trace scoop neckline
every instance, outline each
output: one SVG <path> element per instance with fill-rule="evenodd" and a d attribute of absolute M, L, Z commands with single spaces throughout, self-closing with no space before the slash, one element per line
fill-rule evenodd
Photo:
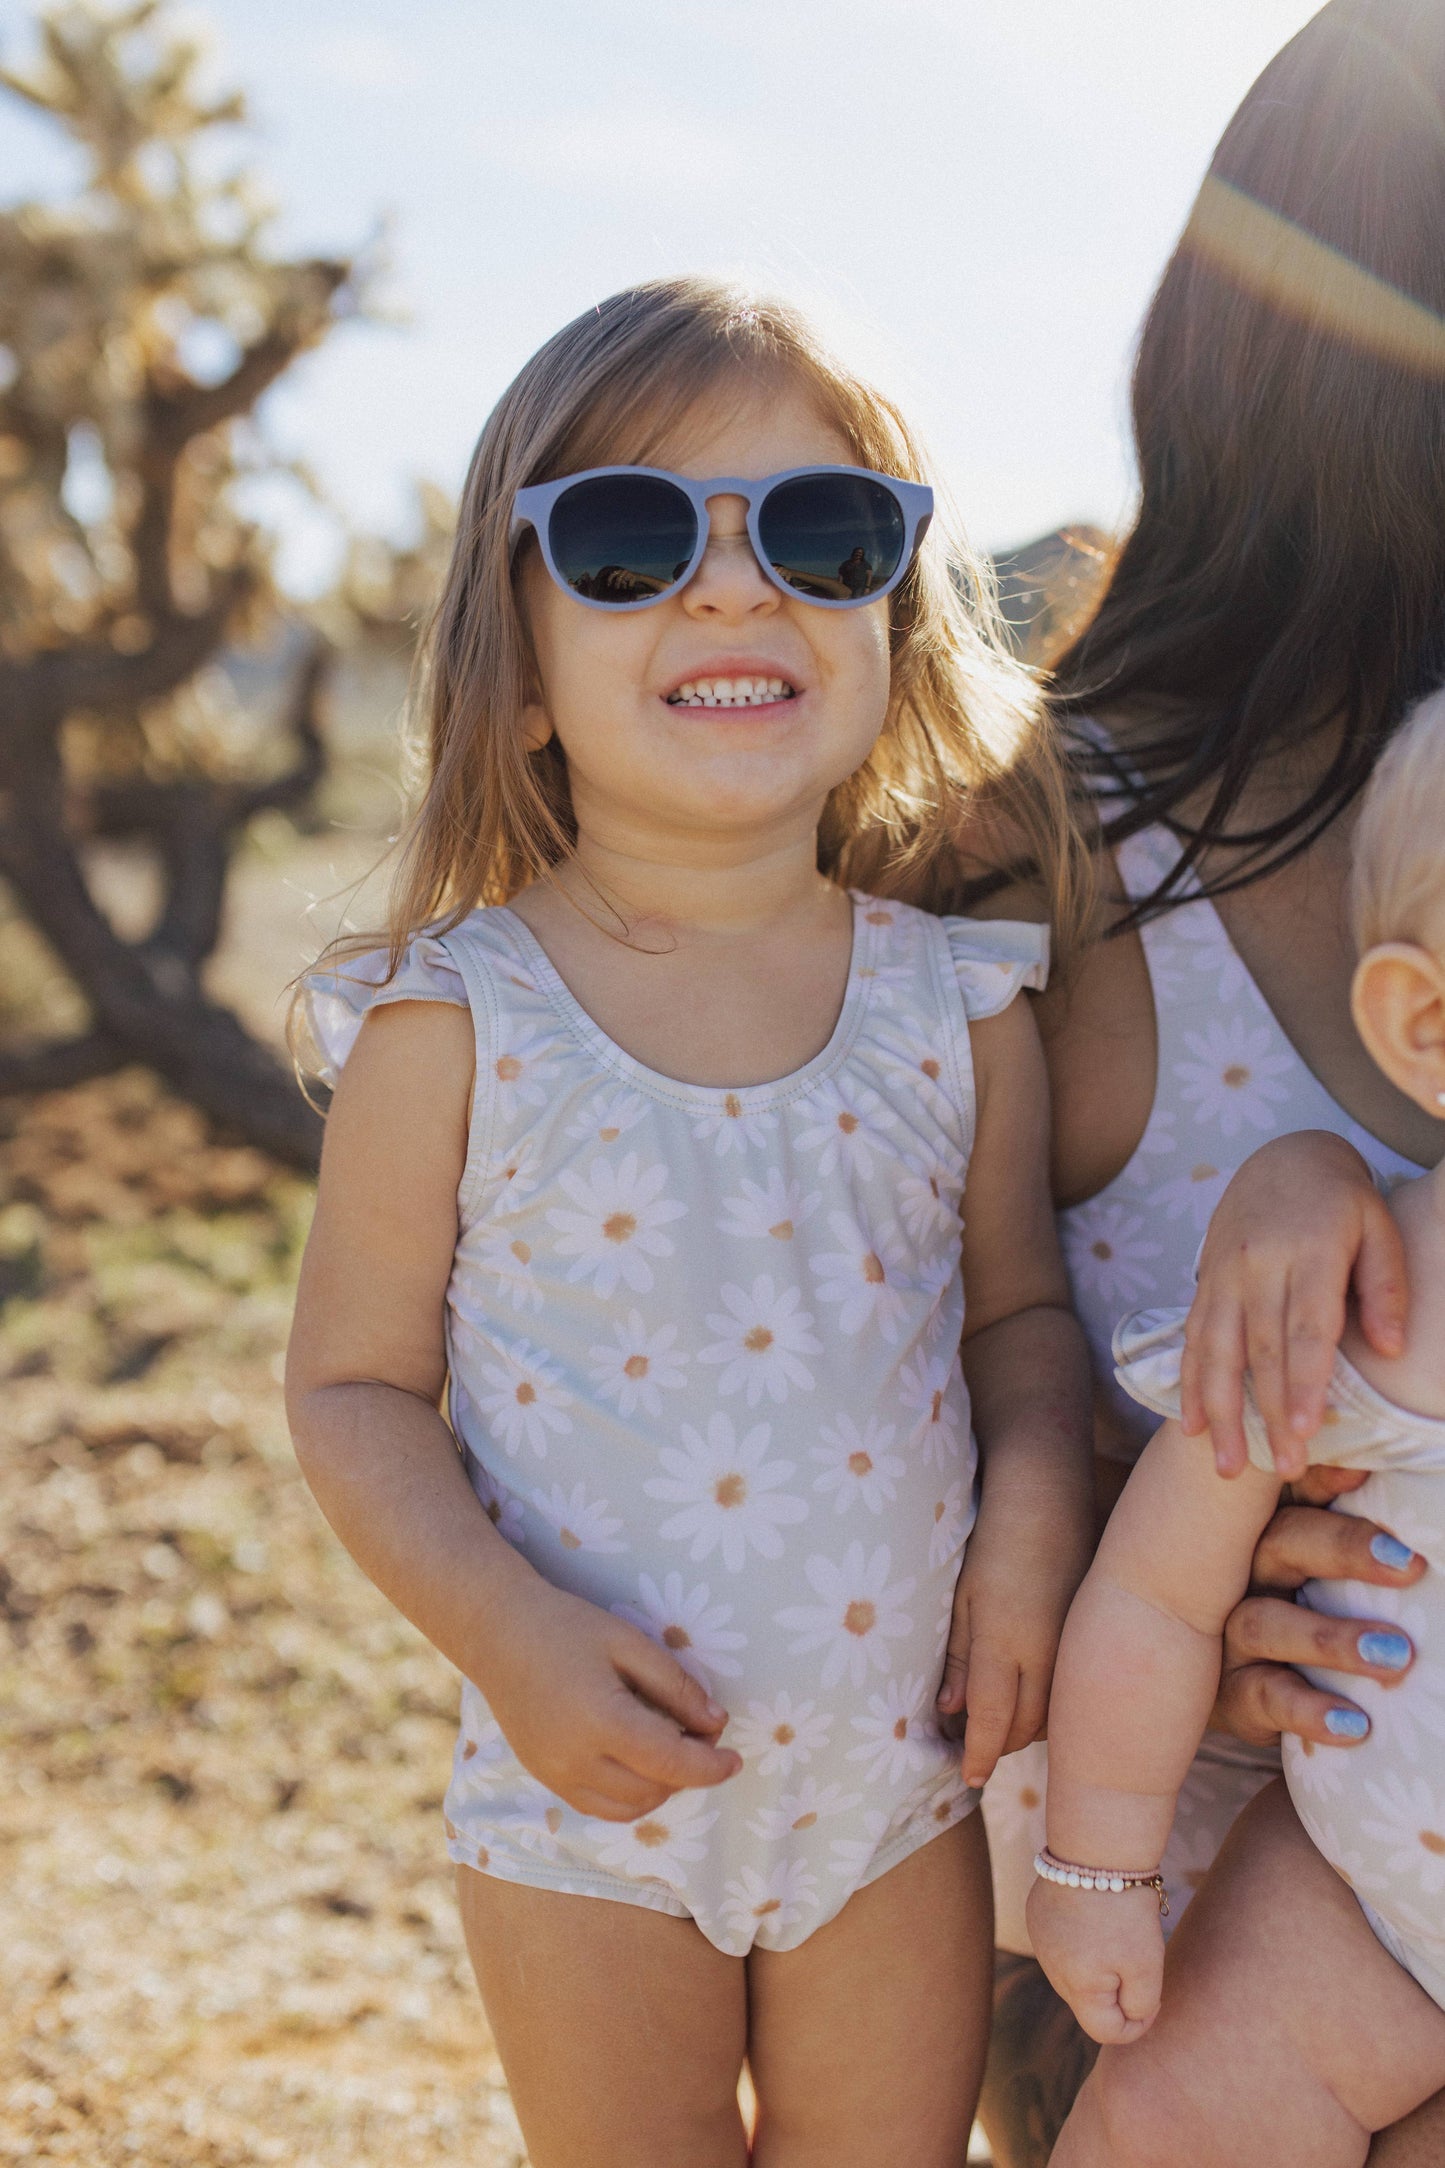
<path fill-rule="evenodd" d="M 868 1007 L 879 929 L 864 907 L 874 900 L 851 889 L 852 937 L 848 974 L 838 1016 L 827 1042 L 807 1063 L 780 1078 L 753 1084 L 723 1082 L 704 1084 L 673 1078 L 646 1065 L 614 1041 L 591 1016 L 565 982 L 538 937 L 508 905 L 493 906 L 491 914 L 506 920 L 508 933 L 535 974 L 553 1010 L 571 1033 L 600 1063 L 629 1085 L 660 1101 L 693 1110 L 716 1112 L 720 1099 L 737 1101 L 740 1115 L 759 1114 L 809 1091 L 844 1064 L 852 1051 Z"/>

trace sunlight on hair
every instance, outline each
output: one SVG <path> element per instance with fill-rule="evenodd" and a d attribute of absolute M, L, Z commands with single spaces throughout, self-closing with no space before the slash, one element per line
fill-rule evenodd
<path fill-rule="evenodd" d="M 1445 320 L 1435 311 L 1243 191 L 1212 174 L 1205 178 L 1185 233 L 1185 245 L 1246 290 L 1316 329 L 1421 373 L 1445 375 Z"/>

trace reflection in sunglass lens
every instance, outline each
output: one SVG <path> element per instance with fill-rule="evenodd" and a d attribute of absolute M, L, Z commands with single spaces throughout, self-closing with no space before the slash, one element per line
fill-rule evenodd
<path fill-rule="evenodd" d="M 759 516 L 759 531 L 767 561 L 786 584 L 809 598 L 836 601 L 860 600 L 884 587 L 899 567 L 906 545 L 905 525 L 898 501 L 884 485 L 855 475 L 803 475 L 776 487 L 766 497 Z"/>
<path fill-rule="evenodd" d="M 577 483 L 559 496 L 550 513 L 549 538 L 553 559 L 567 587 L 593 601 L 623 604 L 649 600 L 679 579 L 692 556 L 697 538 L 697 518 L 687 498 L 673 484 L 645 475 L 602 476 Z"/>

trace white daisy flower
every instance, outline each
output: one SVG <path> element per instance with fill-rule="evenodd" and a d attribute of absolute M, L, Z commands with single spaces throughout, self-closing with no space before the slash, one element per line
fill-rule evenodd
<path fill-rule="evenodd" d="M 869 1763 L 863 1779 L 870 1787 L 882 1783 L 893 1789 L 934 1760 L 941 1736 L 926 1710 L 927 1682 L 920 1677 L 902 1680 L 890 1679 L 881 1692 L 869 1696 L 866 1715 L 851 1717 L 851 1728 L 861 1735 L 860 1743 L 849 1750 L 847 1759 Z"/>
<path fill-rule="evenodd" d="M 685 1591 L 681 1574 L 669 1571 L 660 1587 L 647 1573 L 639 1576 L 637 1602 L 612 1604 L 613 1612 L 634 1624 L 674 1655 L 679 1664 L 711 1692 L 712 1676 L 736 1677 L 742 1669 L 733 1652 L 746 1647 L 746 1636 L 730 1627 L 733 1605 L 712 1603 L 710 1587 L 704 1583 Z"/>
<path fill-rule="evenodd" d="M 807 1518 L 807 1503 L 780 1488 L 795 1471 L 791 1460 L 766 1460 L 772 1432 L 767 1424 L 757 1424 L 738 1440 L 729 1416 L 716 1412 L 709 1420 L 706 1438 L 690 1425 L 681 1427 L 682 1448 L 661 1447 L 657 1458 L 667 1473 L 644 1484 L 646 1495 L 682 1506 L 657 1531 L 665 1541 L 691 1541 L 690 1558 L 699 1563 L 718 1550 L 728 1572 L 742 1571 L 750 1548 L 763 1558 L 777 1558 L 785 1548 L 778 1528 Z"/>
<path fill-rule="evenodd" d="M 561 1169 L 558 1179 L 576 1209 L 552 1208 L 546 1217 L 559 1234 L 558 1252 L 575 1260 L 568 1272 L 569 1281 L 590 1280 L 595 1294 L 606 1301 L 621 1281 L 638 1294 L 652 1289 L 654 1276 L 647 1258 L 673 1255 L 674 1243 L 659 1230 L 685 1214 L 685 1204 L 659 1195 L 668 1181 L 668 1169 L 661 1161 L 641 1169 L 636 1152 L 629 1152 L 619 1163 L 595 1158 L 585 1180 L 571 1169 Z"/>
<path fill-rule="evenodd" d="M 496 1104 L 504 1120 L 513 1118 L 521 1105 L 541 1107 L 547 1103 L 549 1084 L 557 1073 L 557 1041 L 554 1037 L 534 1032 L 513 1039 L 494 1060 Z"/>
<path fill-rule="evenodd" d="M 614 1346 L 598 1345 L 589 1350 L 592 1378 L 603 1398 L 615 1402 L 624 1417 L 632 1415 L 639 1407 L 652 1416 L 662 1415 L 662 1393 L 686 1387 L 685 1368 L 689 1357 L 675 1347 L 679 1329 L 668 1323 L 649 1334 L 639 1311 L 631 1308 L 625 1322 L 613 1321 Z"/>
<path fill-rule="evenodd" d="M 746 1762 L 755 1762 L 758 1776 L 789 1776 L 795 1767 L 809 1763 L 814 1753 L 822 1753 L 827 1747 L 833 1721 L 831 1712 L 819 1712 L 814 1700 L 797 1701 L 786 1691 L 779 1691 L 771 1702 L 752 1700 L 743 1714 L 733 1716 L 724 1735 L 726 1744 L 736 1750 Z"/>
<path fill-rule="evenodd" d="M 494 1787 L 501 1778 L 511 1776 L 516 1767 L 515 1757 L 496 1720 L 489 1718 L 471 1731 L 465 1729 L 458 1740 L 454 1760 L 454 1783 L 469 1795 L 481 1795 Z"/>
<path fill-rule="evenodd" d="M 898 1402 L 916 1421 L 908 1442 L 919 1445 L 924 1461 L 945 1470 L 957 1465 L 963 1434 L 963 1396 L 960 1358 L 954 1349 L 946 1356 L 917 1352 L 899 1367 L 898 1379 Z"/>
<path fill-rule="evenodd" d="M 556 1858 L 559 1848 L 558 1839 L 564 1824 L 566 1809 L 557 1798 L 545 1795 L 525 1798 L 515 1810 L 499 1819 L 498 1826 L 507 1838 L 529 1853 L 548 1859 Z"/>
<path fill-rule="evenodd" d="M 566 1550 L 605 1554 L 625 1553 L 627 1545 L 618 1539 L 625 1523 L 611 1514 L 608 1500 L 588 1498 L 585 1483 L 577 1482 L 568 1493 L 560 1484 L 553 1484 L 549 1492 L 533 1489 L 532 1500 L 539 1515 L 553 1531 L 559 1544 Z"/>
<path fill-rule="evenodd" d="M 818 1174 L 826 1178 L 837 1169 L 868 1179 L 880 1162 L 892 1156 L 890 1146 L 884 1141 L 887 1132 L 896 1127 L 894 1116 L 876 1091 L 846 1075 L 822 1082 L 799 1109 L 799 1118 L 806 1124 L 795 1137 L 800 1149 L 816 1153 Z"/>
<path fill-rule="evenodd" d="M 1065 1257 L 1075 1289 L 1090 1292 L 1121 1311 L 1152 1292 L 1162 1245 L 1150 1239 L 1150 1221 L 1121 1202 L 1096 1200 L 1067 1215 L 1063 1230 Z"/>
<path fill-rule="evenodd" d="M 489 1208 L 510 1211 L 521 1198 L 536 1190 L 540 1179 L 540 1160 L 536 1140 L 530 1136 L 524 1136 L 511 1146 L 493 1154 L 487 1165 L 484 1182 Z"/>
<path fill-rule="evenodd" d="M 1187 1217 L 1200 1235 L 1204 1233 L 1216 1207 L 1235 1170 L 1233 1165 L 1220 1166 L 1207 1156 L 1196 1159 L 1187 1170 L 1151 1187 L 1150 1200 L 1153 1206 L 1162 1207 L 1170 1221 Z"/>
<path fill-rule="evenodd" d="M 931 1248 L 945 1242 L 955 1251 L 961 1239 L 960 1207 L 963 1186 L 953 1171 L 937 1158 L 922 1162 L 910 1161 L 893 1186 L 893 1203 L 906 1234 L 919 1248 Z"/>
<path fill-rule="evenodd" d="M 1203 1033 L 1185 1033 L 1185 1042 L 1195 1059 L 1172 1064 L 1182 1098 L 1193 1105 L 1197 1121 L 1215 1126 L 1227 1137 L 1247 1127 L 1256 1131 L 1272 1131 L 1279 1119 L 1273 1110 L 1289 1098 L 1288 1078 L 1297 1058 L 1291 1053 L 1269 1051 L 1277 1036 L 1267 1023 L 1251 1028 L 1244 1016 L 1236 1012 L 1211 1020 Z"/>
<path fill-rule="evenodd" d="M 631 1823 L 621 1824 L 595 1819 L 587 1827 L 597 1865 L 636 1879 L 657 1880 L 676 1888 L 687 1881 L 686 1868 L 706 1857 L 706 1834 L 718 1820 L 718 1810 L 705 1805 L 707 1792 L 686 1789 L 671 1796 L 661 1807 Z"/>
<path fill-rule="evenodd" d="M 473 1486 L 489 1518 L 502 1536 L 515 1547 L 521 1544 L 526 1526 L 522 1501 L 513 1493 L 503 1488 L 489 1470 L 473 1458 L 469 1458 Z"/>
<path fill-rule="evenodd" d="M 870 965 L 860 966 L 856 974 L 859 979 L 870 984 L 870 1003 L 876 1009 L 893 1010 L 900 995 L 905 996 L 917 981 L 916 965 L 907 960 L 881 960 Z"/>
<path fill-rule="evenodd" d="M 830 1843 L 829 1871 L 835 1876 L 858 1884 L 873 1864 L 880 1847 L 889 1833 L 890 1817 L 881 1811 L 869 1810 L 861 1818 L 862 1836 L 832 1839 Z"/>
<path fill-rule="evenodd" d="M 1383 1769 L 1379 1781 L 1367 1778 L 1364 1787 L 1376 1811 L 1372 1816 L 1360 1816 L 1359 1831 L 1389 1848 L 1385 1868 L 1390 1877 L 1410 1877 L 1424 1894 L 1437 1900 L 1445 1891 L 1445 1797 L 1420 1774 L 1403 1775 L 1398 1770 Z"/>
<path fill-rule="evenodd" d="M 1254 990 L 1243 961 L 1231 943 L 1212 904 L 1201 901 L 1171 912 L 1166 922 L 1173 936 L 1172 959 L 1179 968 L 1192 968 L 1212 979 L 1220 1008 L 1227 1009 Z"/>
<path fill-rule="evenodd" d="M 1014 1754 L 1002 1757 L 983 1794 L 983 1808 L 991 1845 L 1000 1858 L 1019 1851 L 1035 1853 L 1046 1841 L 1046 1810 L 1047 1751 L 1042 1742 L 1036 1742 Z"/>
<path fill-rule="evenodd" d="M 803 1778 L 796 1787 L 761 1808 L 748 1825 L 750 1832 L 769 1844 L 781 1842 L 796 1834 L 800 1835 L 815 1826 L 819 1821 L 850 1810 L 858 1804 L 862 1794 L 844 1791 L 836 1782 L 820 1787 L 812 1776 Z"/>
<path fill-rule="evenodd" d="M 766 1395 L 779 1405 L 786 1400 L 790 1386 L 807 1391 L 814 1388 L 814 1375 L 800 1357 L 821 1352 L 821 1343 L 810 1330 L 813 1315 L 801 1309 L 801 1292 L 795 1287 L 778 1289 L 769 1274 L 755 1278 L 750 1292 L 730 1283 L 720 1290 L 726 1313 L 709 1313 L 706 1326 L 720 1338 L 698 1353 L 700 1363 L 723 1365 L 717 1388 L 723 1397 L 742 1390 L 752 1408 Z"/>
<path fill-rule="evenodd" d="M 863 1687 L 870 1669 L 885 1673 L 892 1667 L 888 1643 L 912 1632 L 913 1619 L 902 1607 L 913 1595 L 917 1582 L 911 1577 L 890 1586 L 891 1552 L 882 1544 L 867 1555 L 861 1542 L 851 1542 L 841 1564 L 817 1553 L 807 1559 L 804 1572 L 819 1600 L 816 1604 L 790 1606 L 774 1614 L 778 1625 L 798 1637 L 789 1644 L 793 1655 L 824 1651 L 821 1678 L 826 1691 L 846 1676 L 853 1688 Z"/>
<path fill-rule="evenodd" d="M 882 1425 L 869 1413 L 862 1428 L 849 1416 L 841 1414 L 833 1425 L 819 1425 L 820 1445 L 810 1448 L 810 1457 L 822 1467 L 812 1486 L 815 1491 L 833 1495 L 836 1512 L 843 1513 L 859 1501 L 875 1516 L 895 1500 L 897 1481 L 906 1474 L 906 1462 L 890 1450 L 895 1436 L 895 1425 Z"/>
<path fill-rule="evenodd" d="M 1287 1733 L 1281 1740 L 1282 1757 L 1291 1795 L 1299 1808 L 1305 1802 L 1316 1807 L 1340 1796 L 1345 1788 L 1345 1762 L 1349 1759 L 1338 1750 Z"/>
<path fill-rule="evenodd" d="M 777 1128 L 777 1115 L 764 1109 L 750 1109 L 740 1093 L 730 1090 L 719 1095 L 715 1104 L 699 1111 L 693 1120 L 692 1135 L 700 1142 L 711 1142 L 718 1156 L 722 1157 L 767 1143 L 771 1132 Z"/>
<path fill-rule="evenodd" d="M 566 1136 L 573 1142 L 610 1145 L 638 1123 L 647 1113 L 647 1103 L 639 1093 L 623 1086 L 611 1085 L 586 1101 L 580 1111 L 567 1127 Z"/>
<path fill-rule="evenodd" d="M 747 1935 L 762 1943 L 776 1942 L 802 1919 L 807 1911 L 818 1907 L 817 1881 L 804 1860 L 786 1859 L 772 1863 L 764 1874 L 745 1864 L 739 1878 L 727 1881 L 721 1913 L 722 1924 L 737 1935 Z"/>
<path fill-rule="evenodd" d="M 817 1300 L 838 1306 L 837 1329 L 851 1336 L 874 1324 L 889 1345 L 896 1344 L 905 1311 L 906 1273 L 910 1254 L 894 1230 L 878 1226 L 859 1226 L 848 1212 L 832 1211 L 827 1218 L 838 1249 L 810 1255 L 810 1264 L 818 1279 Z"/>
<path fill-rule="evenodd" d="M 501 1227 L 488 1230 L 478 1249 L 477 1256 L 481 1268 L 499 1283 L 495 1291 L 495 1300 L 508 1302 L 514 1310 L 542 1308 L 543 1295 L 536 1277 L 533 1245 L 522 1234 Z"/>
<path fill-rule="evenodd" d="M 540 1351 L 524 1340 L 509 1349 L 497 1350 L 497 1359 L 480 1363 L 480 1374 L 491 1390 L 476 1394 L 477 1405 L 487 1419 L 490 1432 L 513 1457 L 524 1443 L 540 1458 L 546 1457 L 549 1433 L 566 1434 L 572 1430 L 572 1419 L 565 1411 L 572 1405 L 571 1397 L 560 1384 L 558 1370 Z"/>
<path fill-rule="evenodd" d="M 805 1191 L 801 1183 L 785 1177 L 777 1167 L 769 1167 L 765 1182 L 740 1177 L 741 1195 L 724 1200 L 722 1216 L 717 1223 L 721 1233 L 746 1239 L 769 1238 L 781 1242 L 788 1242 L 816 1209 L 820 1200 L 816 1192 Z"/>
<path fill-rule="evenodd" d="M 929 1566 L 936 1571 L 958 1555 L 964 1545 L 971 1523 L 971 1498 L 966 1498 L 963 1483 L 955 1481 L 947 1486 L 942 1497 L 935 1501 L 929 1545 Z"/>

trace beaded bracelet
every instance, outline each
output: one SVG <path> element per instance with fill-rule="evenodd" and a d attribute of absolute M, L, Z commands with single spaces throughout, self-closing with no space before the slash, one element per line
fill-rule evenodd
<path fill-rule="evenodd" d="M 1045 1846 L 1036 1855 L 1033 1863 L 1035 1872 L 1040 1878 L 1058 1885 L 1100 1892 L 1119 1893 L 1135 1888 L 1149 1888 L 1156 1894 L 1161 1918 L 1170 1916 L 1162 1875 L 1157 1869 L 1153 1872 L 1092 1867 L 1061 1861 Z"/>

